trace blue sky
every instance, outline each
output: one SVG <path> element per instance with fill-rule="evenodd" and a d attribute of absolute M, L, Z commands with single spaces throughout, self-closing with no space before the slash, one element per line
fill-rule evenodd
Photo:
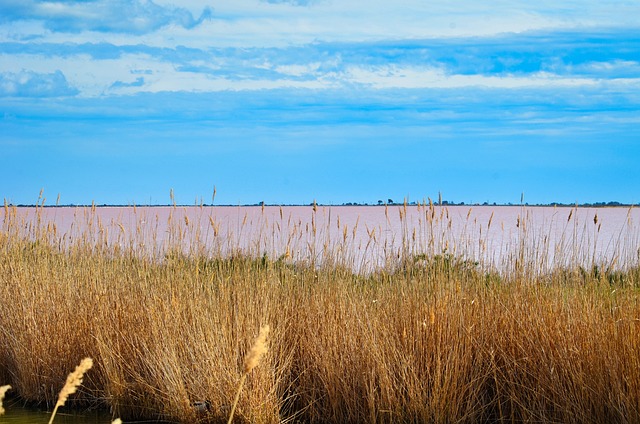
<path fill-rule="evenodd" d="M 618 201 L 640 203 L 640 1 L 462 1 L 373 0 L 366 3 L 353 0 L 244 0 L 206 1 L 82 0 L 68 1 L 0 0 L 0 196 L 14 203 L 35 203 L 41 188 L 51 204 L 59 193 L 62 204 L 167 204 L 173 188 L 177 203 L 209 202 L 215 185 L 217 204 L 286 203 L 326 203 L 365 202 L 442 197 L 458 202 L 519 202 L 522 191 L 528 203 Z"/>

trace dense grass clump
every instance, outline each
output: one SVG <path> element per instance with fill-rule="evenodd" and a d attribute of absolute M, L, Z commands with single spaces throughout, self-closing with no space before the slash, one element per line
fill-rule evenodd
<path fill-rule="evenodd" d="M 515 256 L 512 268 L 490 269 L 441 248 L 417 254 L 413 250 L 387 267 L 359 274 L 340 261 L 291 260 L 287 253 L 265 255 L 237 252 L 223 256 L 203 249 L 167 248 L 162 256 L 146 254 L 134 243 L 117 247 L 92 236 L 64 240 L 50 227 L 34 225 L 29 233 L 10 209 L 5 212 L 0 245 L 0 384 L 11 384 L 13 392 L 28 402 L 54 406 L 69 370 L 83 357 L 93 357 L 93 367 L 71 402 L 83 407 L 103 406 L 122 419 L 155 418 L 186 423 L 227 421 L 238 392 L 234 422 L 274 423 L 283 421 L 321 423 L 401 422 L 640 422 L 640 269 L 636 262 L 621 268 L 564 264 L 544 273 L 527 272 L 534 262 L 526 253 Z M 269 351 L 249 374 L 245 361 L 260 327 L 269 325 Z"/>

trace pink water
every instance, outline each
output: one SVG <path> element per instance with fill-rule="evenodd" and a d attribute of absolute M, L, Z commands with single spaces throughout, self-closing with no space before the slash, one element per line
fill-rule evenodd
<path fill-rule="evenodd" d="M 556 266 L 576 263 L 589 267 L 594 264 L 618 267 L 636 266 L 640 261 L 640 210 L 632 208 L 572 208 L 501 206 L 433 206 L 319 206 L 314 210 L 312 206 L 254 207 L 110 207 L 10 208 L 0 212 L 4 231 L 8 231 L 9 221 L 23 233 L 33 235 L 37 228 L 49 231 L 49 237 L 62 246 L 80 238 L 92 243 L 134 248 L 161 257 L 168 249 L 177 247 L 187 252 L 194 251 L 213 256 L 240 252 L 277 259 L 312 262 L 318 264 L 329 261 L 345 264 L 361 271 L 391 264 L 408 255 L 451 254 L 479 262 L 481 266 L 503 268 L 524 252 L 524 256 L 531 265 L 542 271 Z"/>

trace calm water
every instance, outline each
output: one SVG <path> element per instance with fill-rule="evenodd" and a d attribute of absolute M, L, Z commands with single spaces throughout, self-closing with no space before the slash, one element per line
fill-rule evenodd
<path fill-rule="evenodd" d="M 13 424 L 47 424 L 51 416 L 50 412 L 40 410 L 32 408 L 26 408 L 16 402 L 6 401 L 2 404 L 5 410 L 5 414 L 0 417 L 0 423 Z M 110 415 L 104 411 L 80 412 L 68 412 L 61 409 L 56 413 L 54 424 L 108 424 L 112 422 Z"/>
<path fill-rule="evenodd" d="M 39 216 L 35 208 L 10 208 L 8 213 L 24 232 L 33 234 L 36 228 L 48 228 L 50 238 L 63 246 L 80 237 L 94 243 L 125 247 L 131 246 L 161 258 L 170 247 L 212 255 L 226 255 L 239 251 L 255 255 L 321 263 L 328 260 L 344 263 L 359 270 L 375 269 L 407 255 L 450 253 L 480 262 L 483 266 L 500 268 L 509 263 L 521 250 L 541 270 L 562 264 L 579 263 L 589 266 L 594 263 L 622 267 L 638 263 L 640 252 L 640 208 L 595 208 L 492 206 L 433 206 L 346 206 L 232 207 L 225 206 L 201 207 L 81 207 L 41 208 Z M 2 210 L 0 219 L 7 227 L 7 211 Z"/>

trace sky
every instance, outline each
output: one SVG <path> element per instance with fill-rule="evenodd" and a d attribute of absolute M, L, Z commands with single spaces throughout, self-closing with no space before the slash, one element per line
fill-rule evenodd
<path fill-rule="evenodd" d="M 169 204 L 173 198 L 179 204 L 309 204 L 375 203 L 379 200 L 420 201 L 428 197 L 468 203 L 519 203 L 523 192 L 526 203 L 584 203 L 616 201 L 640 204 L 640 1 L 540 1 L 402 0 L 222 0 L 218 1 L 110 0 L 0 0 L 0 197 L 13 204 L 34 204 L 43 189 L 47 204 L 77 204 Z"/>

